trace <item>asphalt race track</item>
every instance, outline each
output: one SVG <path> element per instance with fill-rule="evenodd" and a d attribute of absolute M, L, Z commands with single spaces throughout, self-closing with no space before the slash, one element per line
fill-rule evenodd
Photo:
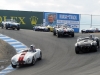
<path fill-rule="evenodd" d="M 99 52 L 90 53 L 76 54 L 75 52 L 74 45 L 78 36 L 82 35 L 86 36 L 88 34 L 75 34 L 75 37 L 73 38 L 66 37 L 64 38 L 58 38 L 55 36 L 53 36 L 52 32 L 35 32 L 31 30 L 22 30 L 18 31 L 10 30 L 0 29 L 0 33 L 4 34 L 5 35 L 9 36 L 20 41 L 25 44 L 25 45 L 30 46 L 30 44 L 35 44 L 36 47 L 41 49 L 43 53 L 43 60 L 39 61 L 33 66 L 27 66 L 19 68 L 16 70 L 6 75 L 100 75 L 100 50 L 97 51 Z M 100 33 L 96 33 L 95 35 L 98 35 L 96 36 L 100 37 Z"/>

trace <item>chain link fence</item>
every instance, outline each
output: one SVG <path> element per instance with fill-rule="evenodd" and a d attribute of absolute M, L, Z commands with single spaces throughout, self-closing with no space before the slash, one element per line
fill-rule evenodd
<path fill-rule="evenodd" d="M 80 17 L 80 32 L 82 29 L 86 29 L 91 27 L 100 29 L 100 15 L 95 15 L 85 14 L 81 14 Z"/>

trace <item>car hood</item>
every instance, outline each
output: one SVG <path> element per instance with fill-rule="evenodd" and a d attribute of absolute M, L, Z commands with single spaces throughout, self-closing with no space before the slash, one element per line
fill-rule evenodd
<path fill-rule="evenodd" d="M 94 41 L 90 40 L 83 40 L 76 43 L 79 45 L 92 45 L 90 44 Z"/>
<path fill-rule="evenodd" d="M 22 52 L 20 53 L 19 53 L 13 56 L 11 60 L 17 62 L 23 54 L 23 52 Z M 26 54 L 24 56 L 23 61 L 27 60 L 27 59 L 32 57 L 35 53 L 36 52 L 26 52 Z"/>
<path fill-rule="evenodd" d="M 59 29 L 59 30 L 68 31 L 72 31 L 74 29 L 68 28 L 64 28 L 66 29 L 60 28 Z"/>

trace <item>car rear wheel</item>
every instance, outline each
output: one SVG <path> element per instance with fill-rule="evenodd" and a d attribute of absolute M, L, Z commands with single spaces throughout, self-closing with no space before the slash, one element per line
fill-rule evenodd
<path fill-rule="evenodd" d="M 17 67 L 17 65 L 13 65 L 11 62 L 12 67 L 15 68 Z"/>
<path fill-rule="evenodd" d="M 99 40 L 95 41 L 97 42 L 97 46 L 99 47 Z"/>
<path fill-rule="evenodd" d="M 80 52 L 78 47 L 75 47 L 75 53 L 77 54 L 81 53 Z"/>
<path fill-rule="evenodd" d="M 42 58 L 42 52 L 40 52 L 40 55 L 39 60 L 43 59 Z"/>
<path fill-rule="evenodd" d="M 6 25 L 6 29 L 8 29 L 8 27 Z"/>

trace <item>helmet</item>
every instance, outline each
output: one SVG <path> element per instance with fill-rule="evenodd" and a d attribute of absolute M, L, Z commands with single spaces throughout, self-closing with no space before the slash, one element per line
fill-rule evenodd
<path fill-rule="evenodd" d="M 90 33 L 89 38 L 93 38 L 93 35 L 91 34 Z"/>
<path fill-rule="evenodd" d="M 33 49 L 31 50 L 35 49 L 35 45 L 30 45 L 30 49 Z"/>

